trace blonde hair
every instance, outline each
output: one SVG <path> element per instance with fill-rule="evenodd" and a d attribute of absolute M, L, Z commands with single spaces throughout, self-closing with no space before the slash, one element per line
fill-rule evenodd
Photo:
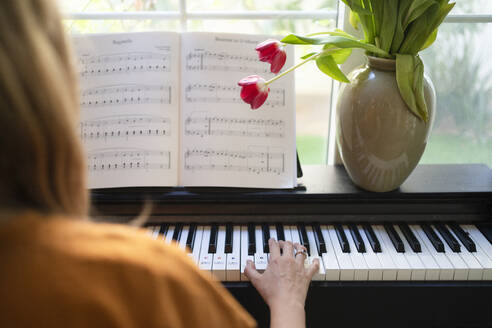
<path fill-rule="evenodd" d="M 51 0 L 1 0 L 0 5 L 0 153 L 0 211 L 15 211 L 30 209 L 44 212 L 83 216 L 87 214 L 88 200 L 85 182 L 85 161 L 76 128 L 78 122 L 79 104 L 76 76 L 69 46 L 65 36 L 59 11 Z"/>

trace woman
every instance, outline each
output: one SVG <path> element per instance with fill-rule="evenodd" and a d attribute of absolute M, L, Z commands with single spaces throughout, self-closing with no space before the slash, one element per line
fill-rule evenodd
<path fill-rule="evenodd" d="M 84 157 L 76 131 L 79 101 L 74 68 L 58 11 L 50 0 L 6 0 L 0 2 L 0 148 L 2 153 L 0 164 L 0 327 L 254 327 L 255 322 L 222 286 L 197 269 L 188 257 L 174 246 L 151 240 L 143 231 L 115 225 L 90 223 L 87 219 L 88 197 L 86 190 Z M 271 308 L 271 327 L 304 327 L 304 303 L 309 283 L 319 263 L 305 268 L 302 246 L 270 240 L 271 258 L 269 268 L 262 274 L 257 272 L 252 263 L 248 263 L 246 274 Z"/>

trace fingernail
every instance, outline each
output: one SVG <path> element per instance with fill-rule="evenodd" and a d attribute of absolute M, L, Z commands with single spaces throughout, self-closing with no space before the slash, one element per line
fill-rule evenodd
<path fill-rule="evenodd" d="M 247 260 L 246 264 L 248 265 L 252 265 L 254 263 L 250 260 Z"/>

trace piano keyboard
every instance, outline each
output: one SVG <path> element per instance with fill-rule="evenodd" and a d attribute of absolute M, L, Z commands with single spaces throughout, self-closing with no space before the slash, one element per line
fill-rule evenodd
<path fill-rule="evenodd" d="M 259 271 L 265 270 L 268 264 L 269 256 L 268 238 L 296 242 L 305 246 L 308 251 L 307 265 L 315 259 L 320 259 L 320 269 L 312 280 L 341 281 L 373 281 L 492 280 L 492 231 L 469 224 L 444 223 L 426 224 L 304 224 L 250 224 L 246 225 L 224 224 L 213 224 L 209 225 L 186 223 L 166 224 L 148 225 L 147 230 L 151 238 L 162 240 L 167 243 L 174 241 L 193 259 L 200 269 L 210 271 L 221 281 L 244 281 L 248 280 L 244 273 L 247 260 L 252 260 Z"/>

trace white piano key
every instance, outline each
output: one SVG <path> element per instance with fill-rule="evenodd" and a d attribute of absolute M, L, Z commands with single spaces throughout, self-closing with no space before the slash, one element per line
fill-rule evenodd
<path fill-rule="evenodd" d="M 388 253 L 393 261 L 397 268 L 397 275 L 396 279 L 400 281 L 407 281 L 411 280 L 412 273 L 412 269 L 408 262 L 403 254 L 397 252 L 392 243 L 387 233 L 382 225 L 372 225 L 373 229 L 379 241 L 384 252 Z"/>
<path fill-rule="evenodd" d="M 203 231 L 203 226 L 197 226 L 196 229 L 195 238 L 193 248 L 191 253 L 189 254 L 197 265 L 199 265 L 201 245 L 202 241 Z"/>
<path fill-rule="evenodd" d="M 343 229 L 347 238 L 350 248 L 351 252 L 350 253 L 350 257 L 354 266 L 355 273 L 354 274 L 354 280 L 359 281 L 368 281 L 368 272 L 369 272 L 367 264 L 362 253 L 358 252 L 349 229 L 347 225 L 343 225 Z"/>
<path fill-rule="evenodd" d="M 300 244 L 300 241 L 299 232 L 296 225 L 291 225 L 290 228 L 291 235 L 292 241 L 294 244 L 296 243 Z M 307 256 L 304 261 L 304 266 L 307 267 L 309 266 L 309 261 Z M 296 252 L 294 249 L 294 253 Z"/>
<path fill-rule="evenodd" d="M 328 226 L 322 225 L 320 228 L 323 237 L 325 241 L 326 249 L 326 253 L 321 254 L 322 259 L 325 270 L 325 280 L 330 281 L 336 281 L 340 280 L 340 269 L 336 254 L 332 244 L 330 235 L 328 230 Z"/>
<path fill-rule="evenodd" d="M 225 225 L 221 225 L 218 227 L 217 240 L 217 244 L 216 251 L 213 255 L 212 268 L 212 272 L 218 280 L 222 281 L 226 281 L 226 262 L 225 245 L 225 241 L 226 229 Z"/>
<path fill-rule="evenodd" d="M 351 281 L 355 279 L 355 268 L 349 253 L 343 253 L 334 227 L 330 224 L 327 228 L 330 238 L 340 269 L 340 281 Z"/>
<path fill-rule="evenodd" d="M 323 262 L 318 252 L 314 235 L 314 233 L 313 229 L 311 225 L 306 225 L 306 232 L 307 234 L 310 247 L 310 255 L 308 258 L 308 263 L 311 265 L 315 259 L 318 259 L 319 263 L 319 269 L 317 273 L 313 276 L 312 280 L 325 280 L 325 270 Z"/>
<path fill-rule="evenodd" d="M 147 233 L 151 239 L 157 239 L 158 233 L 160 229 L 158 226 L 148 226 L 146 230 L 147 230 Z"/>
<path fill-rule="evenodd" d="M 475 225 L 461 225 L 461 226 L 465 231 L 469 233 L 470 237 L 476 242 L 474 243 L 478 243 L 486 255 L 492 260 L 492 245 L 487 239 L 478 229 Z"/>
<path fill-rule="evenodd" d="M 440 267 L 432 255 L 427 246 L 422 239 L 418 233 L 415 229 L 415 225 L 409 225 L 409 228 L 413 233 L 421 246 L 421 253 L 416 253 L 419 257 L 426 269 L 425 280 L 430 280 L 435 281 L 440 279 L 441 268 Z"/>
<path fill-rule="evenodd" d="M 388 250 L 384 245 L 384 243 L 376 236 L 380 244 L 381 252 L 375 253 L 380 261 L 382 269 L 382 281 L 396 281 L 397 277 L 398 267 L 394 262 Z M 372 228 L 374 232 L 374 227 L 372 227 Z"/>
<path fill-rule="evenodd" d="M 214 254 L 208 253 L 211 231 L 211 226 L 204 226 L 203 229 L 203 233 L 201 245 L 201 250 L 199 260 L 199 267 L 201 270 L 212 271 L 213 255 Z"/>
<path fill-rule="evenodd" d="M 441 253 L 437 251 L 431 242 L 428 238 L 423 229 L 418 225 L 410 225 L 410 229 L 411 228 L 415 234 L 419 236 L 421 243 L 425 244 L 426 248 L 433 257 L 440 269 L 439 280 L 449 281 L 454 279 L 454 267 L 447 257 L 445 253 Z"/>
<path fill-rule="evenodd" d="M 186 242 L 187 240 L 190 227 L 189 225 L 186 225 L 182 227 L 182 229 L 179 241 L 178 242 L 179 248 L 185 250 L 186 248 Z"/>
<path fill-rule="evenodd" d="M 366 253 L 362 253 L 368 268 L 368 280 L 373 281 L 379 281 L 383 280 L 383 268 L 381 263 L 377 255 L 373 250 L 361 224 L 357 228 L 359 231 L 362 239 L 366 247 Z M 396 269 L 395 271 L 395 278 L 396 276 Z"/>
<path fill-rule="evenodd" d="M 453 266 L 454 268 L 454 280 L 468 280 L 468 267 L 458 253 L 454 253 L 446 242 L 443 237 L 438 230 L 432 227 L 436 233 L 443 242 L 444 248 L 444 252 L 446 256 Z"/>
<path fill-rule="evenodd" d="M 240 261 L 241 239 L 241 227 L 240 225 L 233 226 L 232 239 L 232 251 L 233 252 L 226 254 L 226 281 L 240 281 Z"/>
<path fill-rule="evenodd" d="M 411 280 L 416 281 L 421 281 L 425 280 L 426 274 L 426 268 L 420 259 L 417 253 L 413 251 L 398 225 L 393 225 L 397 233 L 402 241 L 404 245 L 405 253 L 399 253 L 404 255 L 407 261 L 412 268 Z"/>
<path fill-rule="evenodd" d="M 241 263 L 241 275 L 240 277 L 241 281 L 247 281 L 249 280 L 245 274 L 244 273 L 247 261 L 250 260 L 254 263 L 254 256 L 248 255 L 248 227 L 245 225 L 241 225 L 241 245 L 240 249 L 241 255 L 240 259 Z"/>
<path fill-rule="evenodd" d="M 481 242 L 476 239 L 475 233 L 472 233 L 472 230 L 476 230 L 475 226 L 467 225 L 461 225 L 462 229 L 467 232 L 470 238 L 472 239 L 476 246 L 476 252 L 472 253 L 476 259 L 477 259 L 484 269 L 483 276 L 483 280 L 492 280 L 492 261 L 491 257 L 487 256 L 485 249 Z M 488 245 L 488 241 L 484 238 Z M 481 233 L 478 230 L 476 231 Z"/>
<path fill-rule="evenodd" d="M 460 249 L 462 250 L 458 253 L 463 260 L 469 268 L 468 276 L 468 280 L 483 280 L 483 268 L 477 259 L 473 255 L 473 253 L 469 252 L 452 230 L 447 226 L 449 231 L 455 238 L 460 245 Z"/>
<path fill-rule="evenodd" d="M 255 227 L 256 247 L 256 251 L 254 255 L 255 261 L 254 259 L 256 270 L 259 272 L 263 272 L 267 269 L 268 261 L 267 254 L 264 253 L 263 248 L 263 233 L 261 225 L 256 225 Z"/>
<path fill-rule="evenodd" d="M 168 228 L 167 233 L 166 231 L 166 236 L 165 241 L 166 243 L 170 243 L 172 242 L 172 238 L 174 233 L 175 227 L 174 225 L 170 225 Z"/>
<path fill-rule="evenodd" d="M 269 228 L 270 238 L 276 239 L 274 240 L 278 241 L 276 228 L 275 225 L 269 225 Z M 268 262 L 270 261 L 270 253 L 267 254 Z"/>

